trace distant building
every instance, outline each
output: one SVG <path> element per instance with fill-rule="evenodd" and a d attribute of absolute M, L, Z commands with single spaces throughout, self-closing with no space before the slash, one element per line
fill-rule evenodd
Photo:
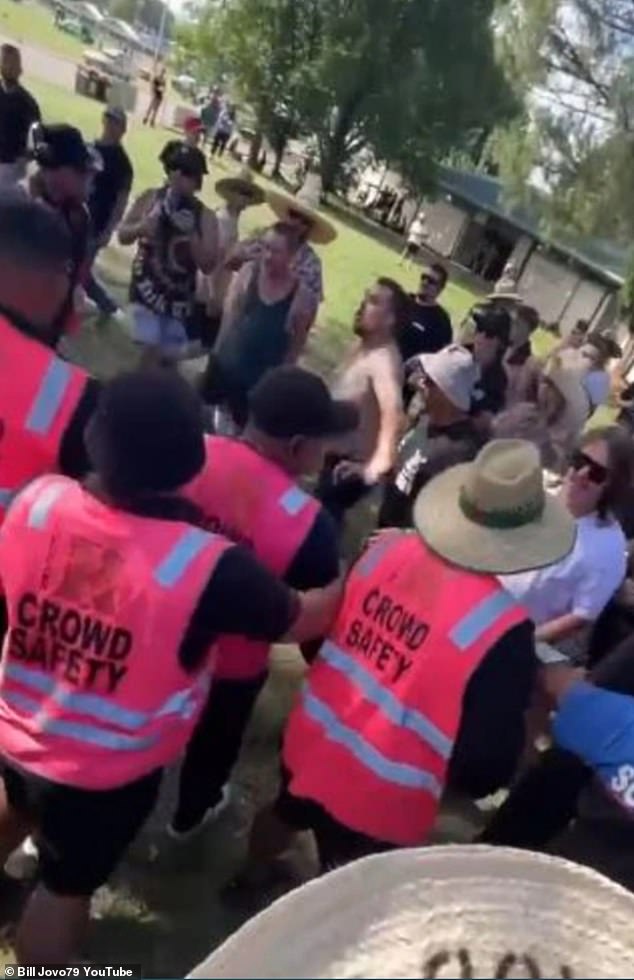
<path fill-rule="evenodd" d="M 527 301 L 537 309 L 544 323 L 557 322 L 565 335 L 580 318 L 588 320 L 592 327 L 601 328 L 613 323 L 617 310 L 617 293 L 623 282 L 628 260 L 628 251 L 608 241 L 596 240 L 563 243 L 545 240 L 536 215 L 521 207 L 508 207 L 504 201 L 502 184 L 498 179 L 479 173 L 472 173 L 442 167 L 437 184 L 441 192 L 437 199 L 423 203 L 429 236 L 426 242 L 430 249 L 480 277 L 485 285 L 497 282 L 507 262 L 512 261 L 518 276 L 518 290 Z M 402 185 L 397 174 L 369 169 L 361 176 L 361 185 L 368 187 L 370 195 L 387 186 L 398 188 Z M 421 203 L 410 198 L 402 210 L 409 223 Z"/>

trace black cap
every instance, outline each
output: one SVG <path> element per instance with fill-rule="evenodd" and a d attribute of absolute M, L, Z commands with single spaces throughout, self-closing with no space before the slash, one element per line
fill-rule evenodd
<path fill-rule="evenodd" d="M 324 382 L 318 375 L 297 367 L 283 366 L 269 371 L 252 390 L 249 398 L 250 420 L 256 428 L 272 438 L 287 439 L 299 436 L 307 438 L 324 438 L 343 434 L 355 429 L 359 422 L 359 415 L 356 407 L 351 402 L 334 400 Z"/>
<path fill-rule="evenodd" d="M 32 154 L 33 159 L 43 168 L 55 169 L 64 166 L 72 167 L 82 172 L 101 169 L 102 162 L 97 150 L 85 143 L 81 133 L 77 128 L 67 124 L 60 124 L 48 125 L 36 124 L 33 128 L 31 136 L 33 149 Z"/>
<path fill-rule="evenodd" d="M 498 307 L 480 306 L 473 309 L 471 315 L 476 327 L 476 330 L 482 332 L 491 337 L 496 337 L 500 339 L 504 345 L 508 345 L 510 341 L 511 329 L 511 317 L 507 310 Z"/>
<path fill-rule="evenodd" d="M 91 462 L 114 497 L 125 498 L 142 494 L 174 491 L 194 477 L 202 468 L 205 457 L 202 403 L 192 387 L 174 371 L 158 370 L 154 371 L 141 371 L 120 375 L 104 386 L 96 410 L 87 430 L 87 446 Z"/>
<path fill-rule="evenodd" d="M 186 176 L 194 177 L 201 181 L 203 176 L 208 173 L 207 163 L 201 150 L 179 141 L 171 141 L 164 148 L 159 158 L 163 164 L 167 173 L 177 171 Z"/>

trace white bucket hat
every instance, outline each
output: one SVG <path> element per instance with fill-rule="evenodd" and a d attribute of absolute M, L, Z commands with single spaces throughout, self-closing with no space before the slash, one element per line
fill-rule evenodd
<path fill-rule="evenodd" d="M 425 375 L 431 379 L 453 405 L 464 411 L 470 410 L 474 389 L 479 377 L 479 370 L 469 350 L 457 344 L 452 344 L 435 353 L 422 354 L 408 361 L 407 367 L 420 365 Z"/>
<path fill-rule="evenodd" d="M 246 924 L 189 975 L 195 978 L 494 978 L 615 978 L 634 977 L 634 896 L 598 873 L 561 859 L 525 851 L 476 845 L 457 845 L 395 851 L 361 860 L 296 889 Z"/>
<path fill-rule="evenodd" d="M 540 456 L 535 446 L 523 440 L 501 439 L 487 443 L 473 462 L 452 467 L 434 478 L 422 489 L 414 504 L 414 525 L 431 549 L 451 563 L 475 571 L 505 574 L 541 568 L 559 561 L 571 551 L 575 540 L 575 523 L 563 503 L 545 493 Z"/>

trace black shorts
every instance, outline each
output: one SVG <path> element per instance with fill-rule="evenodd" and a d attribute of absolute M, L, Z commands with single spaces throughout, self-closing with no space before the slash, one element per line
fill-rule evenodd
<path fill-rule="evenodd" d="M 50 892 L 66 896 L 89 896 L 107 880 L 154 807 L 159 793 L 162 770 L 156 770 L 139 780 L 114 789 L 97 791 L 79 789 L 52 782 L 15 768 L 6 762 L 0 762 L 0 769 L 10 807 L 27 816 L 34 822 L 34 833 L 39 849 L 39 872 L 41 881 Z"/>

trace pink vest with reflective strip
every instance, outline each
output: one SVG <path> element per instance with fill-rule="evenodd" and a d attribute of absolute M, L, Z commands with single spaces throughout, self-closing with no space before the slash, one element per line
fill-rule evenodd
<path fill-rule="evenodd" d="M 85 388 L 87 376 L 84 371 L 62 360 L 51 350 L 37 341 L 22 334 L 5 319 L 0 316 L 0 362 L 2 366 L 2 387 L 0 393 L 0 524 L 14 494 L 29 481 L 42 474 L 56 469 L 61 440 Z"/>
<path fill-rule="evenodd" d="M 312 527 L 320 507 L 317 501 L 298 487 L 284 471 L 245 443 L 238 440 L 215 436 L 206 438 L 207 464 L 184 493 L 202 510 L 207 528 L 251 549 L 262 563 L 278 577 L 283 578 Z M 256 678 L 267 670 L 270 644 L 233 637 L 224 637 L 219 641 L 216 677 L 236 679 Z"/>
<path fill-rule="evenodd" d="M 0 667 L 0 754 L 20 767 L 53 781 L 85 789 L 105 789 L 123 785 L 176 760 L 186 745 L 207 694 L 212 663 L 206 663 L 193 675 L 182 670 L 177 656 L 193 609 L 230 542 L 184 523 L 143 518 L 107 507 L 73 480 L 50 475 L 34 482 L 21 493 L 10 509 L 0 535 L 0 572 L 8 604 L 9 624 Z"/>
<path fill-rule="evenodd" d="M 486 653 L 507 630 L 529 617 L 492 575 L 476 574 L 450 565 L 431 552 L 413 532 L 389 532 L 376 541 L 353 568 L 347 582 L 342 607 L 334 627 L 309 672 L 300 700 L 291 715 L 285 735 L 283 757 L 291 776 L 290 789 L 295 796 L 317 802 L 342 824 L 379 840 L 405 846 L 423 843 L 432 826 L 461 717 L 462 699 L 469 680 Z"/>

